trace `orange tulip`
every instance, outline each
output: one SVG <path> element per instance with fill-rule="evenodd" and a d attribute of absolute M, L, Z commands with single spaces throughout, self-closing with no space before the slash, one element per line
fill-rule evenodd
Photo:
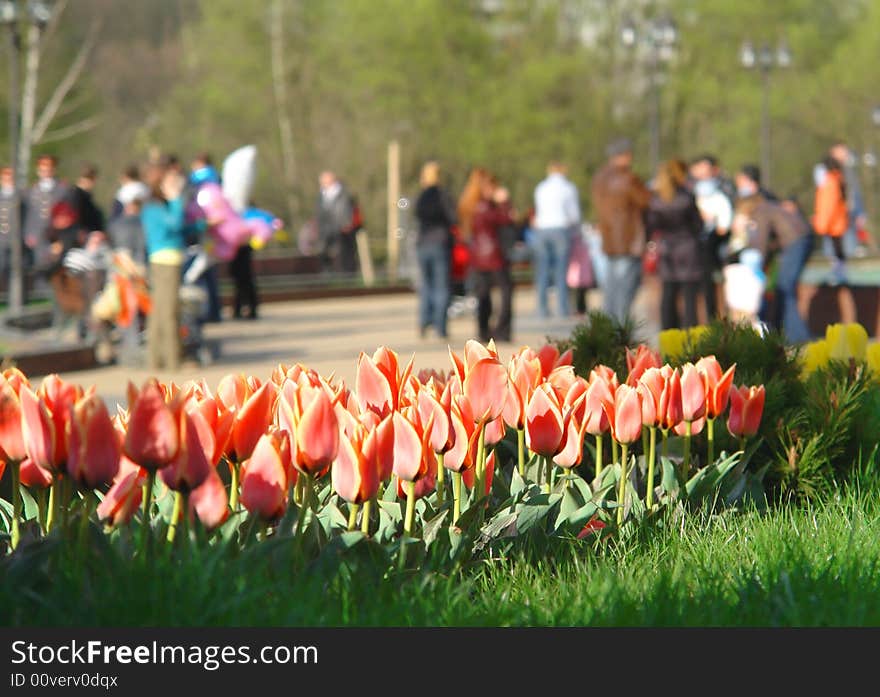
<path fill-rule="evenodd" d="M 216 469 L 212 467 L 204 481 L 192 491 L 189 500 L 190 517 L 195 514 L 204 526 L 209 530 L 214 529 L 226 521 L 229 514 L 229 502 L 225 487 Z"/>
<path fill-rule="evenodd" d="M 552 386 L 561 404 L 568 392 L 578 379 L 571 366 L 561 366 L 554 369 L 547 378 L 546 382 Z"/>
<path fill-rule="evenodd" d="M 468 399 L 473 410 L 476 421 L 480 424 L 495 420 L 502 414 L 507 397 L 508 385 L 507 371 L 496 357 L 487 357 L 478 360 L 467 368 L 467 373 L 462 386 L 463 393 Z"/>
<path fill-rule="evenodd" d="M 397 354 L 386 347 L 379 347 L 371 358 L 362 352 L 359 356 L 356 375 L 356 392 L 362 409 L 374 411 L 383 417 L 399 408 L 400 400 L 412 370 L 412 361 L 401 371 Z"/>
<path fill-rule="evenodd" d="M 31 489 L 45 489 L 52 485 L 52 477 L 50 473 L 42 467 L 37 465 L 33 460 L 27 458 L 21 462 L 19 475 L 21 484 Z M 0 477 L 5 469 L 5 461 L 0 466 Z"/>
<path fill-rule="evenodd" d="M 121 458 L 121 450 L 117 434 L 104 402 L 93 393 L 81 398 L 74 406 L 71 416 L 67 472 L 73 482 L 94 490 L 112 481 L 118 472 Z"/>
<path fill-rule="evenodd" d="M 566 468 L 572 468 L 580 465 L 583 455 L 583 450 L 584 438 L 586 427 L 586 420 L 578 421 L 575 417 L 575 410 L 571 409 L 565 421 L 566 425 L 565 437 L 562 449 L 553 457 L 553 462 L 557 465 Z"/>
<path fill-rule="evenodd" d="M 129 383 L 129 411 L 126 438 L 123 448 L 125 455 L 137 464 L 148 470 L 158 470 L 168 465 L 176 457 L 179 447 L 179 425 L 172 410 L 166 402 L 161 388 L 155 379 L 149 379 L 139 392 Z"/>
<path fill-rule="evenodd" d="M 584 403 L 586 427 L 586 432 L 595 436 L 599 436 L 609 431 L 610 425 L 604 406 L 607 403 L 614 403 L 614 394 L 617 388 L 615 375 L 613 381 L 609 381 L 605 374 L 593 370 L 591 374 L 586 393 Z"/>
<path fill-rule="evenodd" d="M 27 455 L 32 462 L 50 472 L 56 472 L 63 463 L 55 460 L 56 449 L 55 445 L 56 441 L 55 425 L 45 403 L 37 397 L 29 387 L 23 386 L 19 395 L 22 415 L 21 424 L 22 437 L 25 441 Z M 66 441 L 66 435 L 62 432 L 58 438 Z"/>
<path fill-rule="evenodd" d="M 687 363 L 682 367 L 681 380 L 682 408 L 682 420 L 686 422 L 695 422 L 706 414 L 706 393 L 705 384 L 701 375 L 693 364 Z"/>
<path fill-rule="evenodd" d="M 258 440 L 267 430 L 273 420 L 273 407 L 275 402 L 277 389 L 273 383 L 267 382 L 261 386 L 248 397 L 236 413 L 232 427 L 231 441 L 233 458 L 239 462 L 249 458 Z"/>
<path fill-rule="evenodd" d="M 249 512 L 266 520 L 274 520 L 280 518 L 286 510 L 288 497 L 288 481 L 287 474 L 290 464 L 290 452 L 287 438 L 283 437 L 280 431 L 272 431 L 263 434 L 257 442 L 249 459 L 242 463 L 241 486 L 241 503 Z"/>
<path fill-rule="evenodd" d="M 0 378 L 0 447 L 9 461 L 19 462 L 27 458 L 27 451 L 22 432 L 22 411 L 19 390 L 22 386 L 27 386 L 26 380 L 21 380 L 14 373 L 11 380 L 5 373 Z"/>
<path fill-rule="evenodd" d="M 642 422 L 642 414 L 641 397 L 637 389 L 626 385 L 621 385 L 616 390 L 613 404 L 606 403 L 605 408 L 613 438 L 622 444 L 629 444 L 638 440 L 641 436 Z"/>
<path fill-rule="evenodd" d="M 485 426 L 484 441 L 486 446 L 494 445 L 498 443 L 503 439 L 506 432 L 506 428 L 502 418 L 498 416 L 495 420 L 487 422 Z"/>
<path fill-rule="evenodd" d="M 301 414 L 297 420 L 295 433 L 291 438 L 291 447 L 293 459 L 296 467 L 300 472 L 318 478 L 326 474 L 337 455 L 339 444 L 339 424 L 331 401 L 326 392 L 320 388 L 300 389 L 300 400 L 308 399 L 311 394 L 310 400 L 305 406 L 300 401 Z"/>
<path fill-rule="evenodd" d="M 706 396 L 706 416 L 710 419 L 716 418 L 722 414 L 727 407 L 730 391 L 734 376 L 735 364 L 723 373 L 720 365 L 713 355 L 699 359 L 695 367 L 703 378 Z"/>
<path fill-rule="evenodd" d="M 544 383 L 535 390 L 526 408 L 526 422 L 525 427 L 526 443 L 532 452 L 543 457 L 552 457 L 561 451 L 565 443 L 566 426 L 561 407 L 555 393 L 549 384 Z"/>
<path fill-rule="evenodd" d="M 546 380 L 555 369 L 561 366 L 571 366 L 573 358 L 573 353 L 570 348 L 560 355 L 559 349 L 551 344 L 544 344 L 535 354 L 540 363 L 542 378 Z"/>
<path fill-rule="evenodd" d="M 642 420 L 644 426 L 660 426 L 661 417 L 660 410 L 661 401 L 666 381 L 660 369 L 655 367 L 650 367 L 643 372 L 635 386 L 642 398 Z"/>
<path fill-rule="evenodd" d="M 368 430 L 364 425 L 359 425 L 352 437 L 340 439 L 338 452 L 331 471 L 331 479 L 333 488 L 339 496 L 350 503 L 359 504 L 370 499 L 377 494 L 380 482 L 378 462 L 376 429 Z"/>
<path fill-rule="evenodd" d="M 757 387 L 750 387 L 742 386 L 733 388 L 730 393 L 730 402 L 731 408 L 728 420 L 728 430 L 733 436 L 742 438 L 756 435 L 759 429 L 765 401 L 765 387 L 761 385 Z"/>
<path fill-rule="evenodd" d="M 461 472 L 472 468 L 475 464 L 475 451 L 478 439 L 478 434 L 469 403 L 466 397 L 459 395 L 453 401 L 450 416 L 455 438 L 453 446 L 444 456 L 444 467 L 454 472 Z"/>
<path fill-rule="evenodd" d="M 82 387 L 64 381 L 57 375 L 52 374 L 46 377 L 41 384 L 37 394 L 48 410 L 53 422 L 56 434 L 53 461 L 59 465 L 67 461 L 67 432 L 69 427 L 70 411 L 72 407 L 84 394 Z"/>
<path fill-rule="evenodd" d="M 589 384 L 583 377 L 577 377 L 570 387 L 565 395 L 562 405 L 564 409 L 573 409 L 572 418 L 579 424 L 586 423 L 587 401 L 586 394 L 589 389 Z"/>
<path fill-rule="evenodd" d="M 97 513 L 100 520 L 106 520 L 108 524 L 114 526 L 124 524 L 131 520 L 141 504 L 143 484 L 146 478 L 146 471 L 123 455 L 120 460 L 119 469 L 111 487 L 97 508 Z"/>
<path fill-rule="evenodd" d="M 449 412 L 449 408 L 445 408 L 435 396 L 426 390 L 421 390 L 418 395 L 417 401 L 420 420 L 425 423 L 432 419 L 432 430 L 430 436 L 430 443 L 432 450 L 436 453 L 446 453 L 455 443 L 455 432 L 452 427 L 451 418 Z"/>
<path fill-rule="evenodd" d="M 426 451 L 432 452 L 425 436 L 411 421 L 398 412 L 394 414 L 392 418 L 394 435 L 393 462 L 393 472 L 399 479 L 407 481 L 416 481 L 427 474 L 428 462 Z M 426 435 L 430 438 L 430 432 Z"/>
<path fill-rule="evenodd" d="M 191 492 L 200 486 L 214 469 L 210 460 L 214 451 L 214 438 L 212 429 L 199 411 L 187 412 L 181 408 L 179 412 L 179 433 L 180 443 L 177 455 L 171 463 L 159 471 L 159 475 L 169 489 L 186 493 Z"/>
<path fill-rule="evenodd" d="M 667 365 L 660 369 L 664 380 L 663 388 L 657 406 L 657 416 L 658 426 L 665 431 L 673 428 L 682 421 L 683 416 L 682 401 L 681 378 L 680 373 Z"/>
<path fill-rule="evenodd" d="M 523 430 L 525 422 L 525 408 L 532 393 L 542 381 L 541 364 L 537 357 L 529 358 L 523 353 L 512 357 L 508 364 L 508 393 L 502 414 L 504 421 L 508 426 L 517 430 Z"/>
<path fill-rule="evenodd" d="M 436 489 L 438 466 L 436 456 L 431 450 L 426 451 L 426 473 L 413 483 L 413 490 L 415 501 L 429 495 Z M 397 492 L 399 497 L 406 497 L 406 493 L 403 482 L 399 477 L 396 482 L 397 486 Z"/>
<path fill-rule="evenodd" d="M 644 344 L 640 344 L 635 350 L 626 349 L 626 359 L 628 374 L 626 384 L 635 387 L 643 373 L 650 368 L 659 368 L 661 364 L 660 355 Z"/>

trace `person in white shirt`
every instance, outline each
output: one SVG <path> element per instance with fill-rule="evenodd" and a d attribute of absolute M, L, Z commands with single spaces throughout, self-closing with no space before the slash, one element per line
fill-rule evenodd
<path fill-rule="evenodd" d="M 704 266 L 703 292 L 705 300 L 706 319 L 709 323 L 718 316 L 718 286 L 717 282 L 721 265 L 721 249 L 723 244 L 729 240 L 733 217 L 733 209 L 732 202 L 721 186 L 717 161 L 712 155 L 705 155 L 693 161 L 690 168 L 690 173 L 694 183 L 693 192 L 704 223 L 704 228 L 700 239 Z"/>
<path fill-rule="evenodd" d="M 535 261 L 535 279 L 539 314 L 543 317 L 549 317 L 547 291 L 552 277 L 556 292 L 559 316 L 569 316 L 569 297 L 566 278 L 573 236 L 578 231 L 581 219 L 578 191 L 574 184 L 566 177 L 566 168 L 561 162 L 551 162 L 548 166 L 546 178 L 537 185 L 534 194 L 535 210 L 533 224 L 533 249 Z"/>

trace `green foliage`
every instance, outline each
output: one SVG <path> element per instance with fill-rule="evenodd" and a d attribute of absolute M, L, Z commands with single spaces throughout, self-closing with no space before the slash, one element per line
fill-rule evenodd
<path fill-rule="evenodd" d="M 834 361 L 824 368 L 812 373 L 806 383 L 806 393 L 801 404 L 788 412 L 781 428 L 773 465 L 773 474 L 785 494 L 801 497 L 816 498 L 827 494 L 837 483 L 847 481 L 864 466 L 875 467 L 880 463 L 877 458 L 877 435 L 880 431 L 880 400 L 876 383 L 864 365 Z"/>
<path fill-rule="evenodd" d="M 570 337 L 555 342 L 560 351 L 573 350 L 573 366 L 577 374 L 586 377 L 595 366 L 602 364 L 611 367 L 621 376 L 627 375 L 626 356 L 626 348 L 635 346 L 640 342 L 636 335 L 637 326 L 632 318 L 628 318 L 622 323 L 616 319 L 600 311 L 591 311 L 584 322 L 575 327 Z"/>

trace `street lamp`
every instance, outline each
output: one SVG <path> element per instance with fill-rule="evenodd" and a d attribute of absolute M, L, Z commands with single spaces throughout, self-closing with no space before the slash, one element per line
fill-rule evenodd
<path fill-rule="evenodd" d="M 660 160 L 660 102 L 661 68 L 673 59 L 679 36 L 677 27 L 673 19 L 668 15 L 652 19 L 640 28 L 630 19 L 625 20 L 620 31 L 620 41 L 626 48 L 634 50 L 642 46 L 647 51 L 647 56 L 651 94 L 651 106 L 649 115 L 650 149 L 652 171 L 656 170 Z"/>
<path fill-rule="evenodd" d="M 785 40 L 780 41 L 775 50 L 766 42 L 756 49 L 750 40 L 745 40 L 740 49 L 740 62 L 743 68 L 750 70 L 756 69 L 760 72 L 762 81 L 761 138 L 761 165 L 763 182 L 765 186 L 769 186 L 771 171 L 771 139 L 769 106 L 770 84 L 770 73 L 774 68 L 786 69 L 792 66 L 792 54 Z"/>
<path fill-rule="evenodd" d="M 13 317 L 21 313 L 24 303 L 24 289 L 22 225 L 20 199 L 24 194 L 29 164 L 20 155 L 20 137 L 21 123 L 19 110 L 20 90 L 20 72 L 22 45 L 20 25 L 24 21 L 31 27 L 33 34 L 28 42 L 28 52 L 39 51 L 36 39 L 52 18 L 51 3 L 41 0 L 9 0 L 0 0 L 0 25 L 7 28 L 9 41 L 9 94 L 8 121 L 10 154 L 9 161 L 14 170 L 17 184 L 10 217 L 10 270 L 7 285 L 7 302 L 9 315 Z"/>

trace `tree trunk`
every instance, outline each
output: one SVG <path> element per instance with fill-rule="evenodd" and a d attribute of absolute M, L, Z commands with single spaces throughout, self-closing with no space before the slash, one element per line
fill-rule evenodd
<path fill-rule="evenodd" d="M 285 187 L 285 197 L 287 201 L 290 219 L 289 226 L 293 226 L 298 217 L 299 211 L 298 200 L 294 193 L 296 182 L 296 164 L 292 126 L 289 114 L 287 100 L 286 73 L 284 61 L 284 52 L 285 44 L 283 32 L 283 0 L 272 0 L 269 30 L 270 34 L 273 87 L 282 153 Z"/>
<path fill-rule="evenodd" d="M 19 135 L 19 143 L 17 177 L 20 190 L 24 190 L 26 186 L 30 165 L 36 105 L 37 88 L 40 58 L 40 28 L 35 25 L 31 25 L 28 30 L 26 45 L 26 56 L 25 75 L 22 98 L 21 123 Z"/>

